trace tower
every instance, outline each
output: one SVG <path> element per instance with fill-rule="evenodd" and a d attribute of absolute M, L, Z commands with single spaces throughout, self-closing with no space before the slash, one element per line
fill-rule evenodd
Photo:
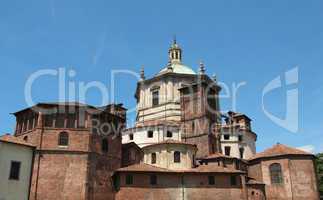
<path fill-rule="evenodd" d="M 174 64 L 178 63 L 177 64 L 181 63 L 182 59 L 182 50 L 177 43 L 176 38 L 174 38 L 173 42 L 169 50 L 169 63 Z"/>
<path fill-rule="evenodd" d="M 220 120 L 219 103 L 218 95 L 221 89 L 216 83 L 203 73 L 198 76 L 196 82 L 193 83 L 180 88 L 181 102 L 182 116 L 181 114 L 182 128 L 182 140 L 187 141 L 185 142 L 196 144 L 198 148 L 197 157 L 199 158 L 207 156 L 210 154 L 221 151 L 219 139 L 218 124 L 220 124 Z"/>

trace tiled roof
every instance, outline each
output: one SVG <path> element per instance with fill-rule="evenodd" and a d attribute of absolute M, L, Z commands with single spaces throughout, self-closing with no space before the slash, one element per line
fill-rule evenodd
<path fill-rule="evenodd" d="M 124 172 L 172 172 L 169 170 L 164 168 L 156 167 L 152 165 L 141 163 L 139 164 L 137 164 L 131 165 L 127 167 L 121 168 L 115 171 Z"/>
<path fill-rule="evenodd" d="M 252 179 L 251 179 L 247 181 L 247 184 L 250 185 L 265 185 L 265 183 L 263 183 L 263 182 Z"/>
<path fill-rule="evenodd" d="M 196 147 L 196 145 L 194 144 L 189 143 L 181 141 L 169 139 L 170 140 L 165 140 L 161 142 L 156 143 L 148 145 L 142 148 L 145 148 L 158 145 L 167 144 L 177 144 L 188 145 Z"/>
<path fill-rule="evenodd" d="M 5 135 L 1 136 L 0 135 L 0 140 L 1 142 L 5 142 L 15 144 L 27 146 L 32 147 L 36 147 L 32 144 L 28 143 L 23 140 L 8 134 Z"/>
<path fill-rule="evenodd" d="M 204 160 L 209 159 L 224 158 L 235 158 L 233 157 L 224 155 L 224 154 L 217 152 L 214 153 L 209 155 L 201 159 Z"/>
<path fill-rule="evenodd" d="M 233 169 L 221 166 L 215 165 L 200 165 L 196 168 L 193 168 L 189 170 L 184 170 L 184 172 L 188 172 L 203 173 L 210 173 L 214 172 L 219 173 L 245 173 L 245 172 L 238 170 Z"/>
<path fill-rule="evenodd" d="M 134 142 L 128 142 L 130 143 L 126 143 L 122 144 L 122 149 L 127 149 L 131 147 L 134 147 L 139 150 L 142 151 L 142 149 Z"/>
<path fill-rule="evenodd" d="M 177 170 L 169 169 L 158 167 L 152 165 L 141 163 L 118 169 L 117 171 L 120 172 L 151 172 L 170 173 L 244 173 L 243 171 L 226 168 L 215 165 L 201 165 L 196 168 L 187 169 L 183 170 Z"/>
<path fill-rule="evenodd" d="M 285 145 L 281 144 L 278 143 L 272 147 L 262 152 L 257 154 L 249 160 L 253 160 L 263 158 L 267 158 L 280 156 L 287 155 L 313 155 L 309 153 L 295 148 L 289 147 Z"/>

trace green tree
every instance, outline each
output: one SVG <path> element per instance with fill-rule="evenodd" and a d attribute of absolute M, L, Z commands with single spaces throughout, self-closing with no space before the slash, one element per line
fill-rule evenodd
<path fill-rule="evenodd" d="M 323 153 L 318 154 L 315 156 L 317 156 L 316 163 L 317 171 L 319 183 L 319 190 L 322 197 L 323 195 Z"/>

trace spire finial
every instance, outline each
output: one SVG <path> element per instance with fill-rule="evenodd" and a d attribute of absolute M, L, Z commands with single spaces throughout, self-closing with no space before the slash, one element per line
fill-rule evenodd
<path fill-rule="evenodd" d="M 145 80 L 145 77 L 144 66 L 141 67 L 140 76 L 141 80 Z"/>
<path fill-rule="evenodd" d="M 214 75 L 212 77 L 214 82 L 217 83 L 217 78 L 216 74 L 212 74 Z"/>
<path fill-rule="evenodd" d="M 173 39 L 173 44 L 177 44 L 176 34 L 174 34 Z"/>
<path fill-rule="evenodd" d="M 177 43 L 176 35 L 174 35 L 173 40 L 173 42 L 169 50 L 169 60 L 172 64 L 175 63 L 181 63 L 182 57 L 182 51 L 178 44 Z"/>
<path fill-rule="evenodd" d="M 201 60 L 200 62 L 199 73 L 200 75 L 204 75 L 205 73 L 205 67 L 203 62 Z"/>

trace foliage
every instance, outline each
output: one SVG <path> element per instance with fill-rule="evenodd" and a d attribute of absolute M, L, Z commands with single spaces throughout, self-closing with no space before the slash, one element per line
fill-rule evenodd
<path fill-rule="evenodd" d="M 319 188 L 321 196 L 323 196 L 323 153 L 318 154 L 315 156 L 317 156 L 316 163 L 317 171 L 319 183 Z"/>

